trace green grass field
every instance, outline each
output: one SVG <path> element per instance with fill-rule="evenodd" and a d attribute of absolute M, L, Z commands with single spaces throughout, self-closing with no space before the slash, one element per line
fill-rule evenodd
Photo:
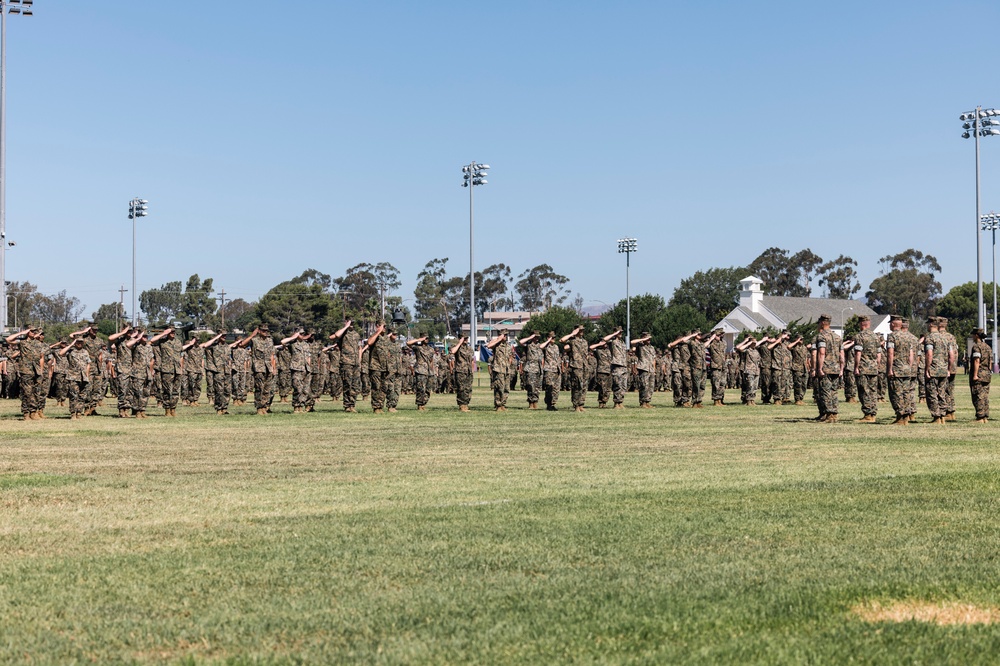
<path fill-rule="evenodd" d="M 1000 432 L 996 423 L 974 424 L 966 386 L 959 383 L 959 423 L 891 427 L 889 405 L 881 405 L 880 425 L 857 424 L 859 405 L 842 405 L 840 424 L 815 424 L 812 405 L 674 409 L 667 394 L 656 394 L 654 410 L 570 412 L 565 393 L 560 413 L 525 411 L 522 392 L 512 392 L 509 413 L 493 413 L 486 388 L 476 388 L 472 414 L 457 413 L 452 396 L 434 396 L 428 412 L 416 413 L 409 395 L 397 414 L 342 414 L 339 404 L 323 401 L 315 414 L 293 415 L 284 403 L 269 417 L 254 416 L 251 403 L 219 418 L 207 407 L 178 409 L 178 419 L 122 420 L 105 416 L 72 421 L 51 404 L 45 422 L 18 422 L 15 402 L 0 401 L 0 663 L 219 663 L 223 664 L 414 663 L 546 664 L 551 663 L 826 663 L 835 664 L 996 663 L 1000 658 L 1000 601 Z M 862 619 L 855 609 L 892 606 L 967 604 L 988 621 L 947 623 Z"/>

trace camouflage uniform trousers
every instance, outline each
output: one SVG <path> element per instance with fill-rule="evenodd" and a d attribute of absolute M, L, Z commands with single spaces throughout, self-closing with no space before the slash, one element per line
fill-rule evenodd
<path fill-rule="evenodd" d="M 545 403 L 548 408 L 555 408 L 558 400 L 562 382 L 561 372 L 555 371 L 544 371 L 543 376 L 543 387 L 545 391 Z"/>
<path fill-rule="evenodd" d="M 314 407 L 315 403 L 323 394 L 326 390 L 326 380 L 328 372 L 324 370 L 310 372 L 310 396 L 308 402 L 308 407 Z"/>
<path fill-rule="evenodd" d="M 342 393 L 342 381 L 339 373 L 339 369 L 335 370 L 330 370 L 327 383 L 328 392 L 332 400 L 340 400 Z"/>
<path fill-rule="evenodd" d="M 678 370 L 671 373 L 671 386 L 673 394 L 673 400 L 676 406 L 682 404 L 683 386 L 683 381 L 681 372 Z"/>
<path fill-rule="evenodd" d="M 918 399 L 923 401 L 926 397 L 926 382 L 925 377 L 922 373 L 917 376 Z"/>
<path fill-rule="evenodd" d="M 131 401 L 133 412 L 145 412 L 151 390 L 151 380 L 144 377 L 132 377 L 129 384 L 132 394 Z"/>
<path fill-rule="evenodd" d="M 990 382 L 983 382 L 970 378 L 970 391 L 973 405 L 975 409 L 976 419 L 989 418 L 989 400 Z"/>
<path fill-rule="evenodd" d="M 652 399 L 654 389 L 655 373 L 647 371 L 640 370 L 638 374 L 638 381 L 639 403 L 641 405 L 650 404 Z"/>
<path fill-rule="evenodd" d="M 85 400 L 87 409 L 92 409 L 96 408 L 99 402 L 103 400 L 106 392 L 106 380 L 102 373 L 91 373 L 91 380 L 88 385 Z"/>
<path fill-rule="evenodd" d="M 120 410 L 126 410 L 131 411 L 135 409 L 135 397 L 132 390 L 133 377 L 129 376 L 119 376 L 118 381 L 117 408 Z"/>
<path fill-rule="evenodd" d="M 175 409 L 177 404 L 180 393 L 183 375 L 176 373 L 161 373 L 161 403 L 165 409 Z"/>
<path fill-rule="evenodd" d="M 268 409 L 273 399 L 274 378 L 272 372 L 253 372 L 254 390 L 254 404 L 256 409 Z"/>
<path fill-rule="evenodd" d="M 727 384 L 727 376 L 726 369 L 711 369 L 712 397 L 713 401 L 724 401 Z"/>
<path fill-rule="evenodd" d="M 120 392 L 120 385 L 121 381 L 119 376 L 117 374 L 108 378 L 107 385 L 111 395 L 116 398 Z"/>
<path fill-rule="evenodd" d="M 213 385 L 213 405 L 216 411 L 223 411 L 228 409 L 230 398 L 230 382 L 226 372 L 213 372 L 208 372 L 208 381 Z"/>
<path fill-rule="evenodd" d="M 381 410 L 385 405 L 387 392 L 391 381 L 389 371 L 384 371 L 372 370 L 369 374 L 371 389 L 371 406 L 373 410 Z"/>
<path fill-rule="evenodd" d="M 491 385 L 494 395 L 494 404 L 495 408 L 506 407 L 510 384 L 510 378 L 509 373 L 491 372 Z"/>
<path fill-rule="evenodd" d="M 277 374 L 277 388 L 279 399 L 285 400 L 291 393 L 292 388 L 291 383 L 291 373 L 287 370 L 279 370 Z"/>
<path fill-rule="evenodd" d="M 942 377 L 928 377 L 925 379 L 926 391 L 926 403 L 932 417 L 937 418 L 943 417 L 946 413 L 947 401 L 947 390 L 948 376 Z"/>
<path fill-rule="evenodd" d="M 386 392 L 386 407 L 390 409 L 395 409 L 398 405 L 402 387 L 402 377 L 398 373 L 390 372 Z"/>
<path fill-rule="evenodd" d="M 761 396 L 761 402 L 768 403 L 772 398 L 771 388 L 772 376 L 772 370 L 769 368 L 764 368 L 762 367 L 760 371 L 760 378 L 759 385 Z"/>
<path fill-rule="evenodd" d="M 623 404 L 627 388 L 627 368 L 624 366 L 618 366 L 612 366 L 611 378 L 614 404 Z"/>
<path fill-rule="evenodd" d="M 744 372 L 740 374 L 742 375 L 741 400 L 744 404 L 751 402 L 756 402 L 757 396 L 757 392 L 760 379 L 759 374 Z"/>
<path fill-rule="evenodd" d="M 585 368 L 573 368 L 569 368 L 571 392 L 571 399 L 573 407 L 580 407 L 584 406 L 586 399 L 587 377 L 587 372 Z"/>
<path fill-rule="evenodd" d="M 866 416 L 877 416 L 878 396 L 877 390 L 878 378 L 877 374 L 861 374 L 855 376 L 858 395 L 862 405 L 862 413 Z M 890 395 L 894 392 L 890 389 Z"/>
<path fill-rule="evenodd" d="M 429 400 L 430 391 L 429 386 L 429 374 L 415 374 L 415 380 L 414 384 L 415 388 L 415 403 L 418 407 L 426 405 Z"/>
<path fill-rule="evenodd" d="M 311 376 L 308 371 L 300 370 L 291 370 L 292 397 L 292 403 L 294 408 L 306 408 L 310 397 L 311 383 Z"/>
<path fill-rule="evenodd" d="M 86 403 L 90 388 L 90 382 L 82 380 L 69 381 L 69 410 L 71 414 L 82 414 L 86 408 Z"/>
<path fill-rule="evenodd" d="M 608 400 L 612 393 L 612 379 L 610 373 L 597 373 L 595 380 L 596 388 L 598 395 L 599 406 L 603 407 L 607 404 Z"/>
<path fill-rule="evenodd" d="M 344 409 L 353 409 L 356 404 L 356 400 L 357 396 L 360 391 L 360 377 L 357 365 L 342 365 L 340 369 L 341 377 L 341 383 L 343 395 L 343 405 Z"/>
<path fill-rule="evenodd" d="M 232 395 L 234 400 L 246 402 L 248 394 L 248 374 L 245 368 L 241 368 L 233 371 L 232 376 Z"/>
<path fill-rule="evenodd" d="M 28 414 L 39 411 L 44 410 L 45 406 L 45 399 L 47 391 L 44 392 L 47 376 L 31 373 L 20 375 L 20 385 L 21 407 L 22 414 Z"/>
<path fill-rule="evenodd" d="M 206 399 L 209 405 L 214 405 L 214 387 L 213 372 L 206 370 L 205 373 L 205 381 Z"/>
<path fill-rule="evenodd" d="M 51 380 L 49 397 L 58 401 L 58 402 L 62 402 L 67 399 L 69 392 L 68 382 L 65 373 L 54 373 Z"/>
<path fill-rule="evenodd" d="M 456 395 L 456 402 L 458 406 L 469 405 L 471 400 L 472 386 L 472 380 L 473 378 L 471 373 L 455 373 Z"/>
<path fill-rule="evenodd" d="M 526 371 L 522 384 L 527 394 L 527 403 L 534 404 L 539 401 L 542 377 L 541 373 L 537 371 Z"/>
<path fill-rule="evenodd" d="M 797 370 L 792 372 L 792 378 L 794 397 L 795 402 L 801 402 L 804 400 L 806 389 L 808 388 L 809 378 L 805 370 Z"/>
<path fill-rule="evenodd" d="M 945 414 L 953 414 L 955 410 L 954 388 L 956 375 L 951 373 L 946 384 L 946 398 L 944 406 Z"/>
<path fill-rule="evenodd" d="M 819 377 L 819 381 L 817 393 L 817 402 L 820 415 L 834 415 L 838 414 L 839 408 L 839 393 L 841 386 L 841 379 L 839 375 L 835 374 L 824 374 Z"/>
<path fill-rule="evenodd" d="M 791 371 L 786 369 L 772 369 L 771 374 L 771 390 L 770 395 L 774 401 L 788 402 L 791 391 Z"/>
<path fill-rule="evenodd" d="M 681 399 L 680 404 L 685 405 L 691 404 L 693 391 L 693 378 L 691 372 L 690 367 L 685 367 L 680 370 L 681 380 Z"/>
<path fill-rule="evenodd" d="M 693 404 L 701 404 L 703 401 L 706 375 L 704 367 L 691 368 L 692 390 L 691 397 Z"/>
<path fill-rule="evenodd" d="M 908 377 L 894 376 L 888 377 L 889 382 L 888 389 L 888 395 L 890 403 L 897 418 L 901 418 L 910 414 L 907 404 L 907 393 L 913 389 L 914 378 Z M 877 386 L 876 388 L 876 399 L 877 397 Z"/>
<path fill-rule="evenodd" d="M 184 399 L 192 403 L 200 401 L 203 376 L 202 372 L 186 372 L 184 376 L 185 380 L 184 387 Z"/>
<path fill-rule="evenodd" d="M 878 399 L 880 402 L 885 400 L 888 386 L 888 380 L 886 372 L 879 372 L 878 379 Z"/>
<path fill-rule="evenodd" d="M 852 371 L 845 371 L 843 379 L 844 391 L 844 398 L 846 402 L 857 397 L 859 390 L 856 381 L 856 377 Z"/>
<path fill-rule="evenodd" d="M 370 393 L 370 380 L 369 373 L 365 372 L 360 372 L 360 388 L 362 399 L 367 398 Z"/>

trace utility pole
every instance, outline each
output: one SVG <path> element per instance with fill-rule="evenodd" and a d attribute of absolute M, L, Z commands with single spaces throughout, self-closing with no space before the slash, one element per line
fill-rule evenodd
<path fill-rule="evenodd" d="M 124 295 L 128 290 L 124 288 L 123 284 L 119 290 L 120 294 L 120 298 L 118 312 L 118 316 L 116 320 L 116 330 L 121 330 L 121 320 L 123 317 L 123 313 Z"/>
<path fill-rule="evenodd" d="M 225 292 L 224 288 L 220 290 L 221 304 L 220 310 L 221 314 L 221 322 L 222 328 L 225 328 L 225 296 L 226 292 Z"/>

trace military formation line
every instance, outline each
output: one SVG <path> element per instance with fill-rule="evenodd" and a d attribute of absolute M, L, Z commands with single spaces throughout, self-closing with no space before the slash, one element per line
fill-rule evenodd
<path fill-rule="evenodd" d="M 119 418 L 144 418 L 151 399 L 171 418 L 180 404 L 199 405 L 203 387 L 218 416 L 227 415 L 230 405 L 244 405 L 251 395 L 257 414 L 269 414 L 274 401 L 291 402 L 294 413 L 312 412 L 323 394 L 342 402 L 345 413 L 356 412 L 358 401 L 368 400 L 374 413 L 395 412 L 402 394 L 414 394 L 417 410 L 424 411 L 432 393 L 454 393 L 458 410 L 469 411 L 477 358 L 464 337 L 445 354 L 425 338 L 404 340 L 382 322 L 365 338 L 350 319 L 329 337 L 300 329 L 277 341 L 265 324 L 230 342 L 223 330 L 207 340 L 182 342 L 172 327 L 155 334 L 127 325 L 104 341 L 91 325 L 52 345 L 45 342 L 43 329 L 31 328 L 7 336 L 0 360 L 0 396 L 19 399 L 24 420 L 44 419 L 47 399 L 67 407 L 72 420 L 94 415 L 110 394 L 116 400 Z M 830 316 L 822 315 L 816 337 L 810 342 L 788 334 L 748 336 L 727 353 L 723 330 L 683 334 L 658 351 L 647 331 L 627 344 L 620 328 L 590 345 L 581 326 L 564 336 L 533 331 L 515 342 L 504 328 L 484 345 L 496 411 L 506 411 L 509 393 L 520 382 L 527 396 L 527 409 L 557 410 L 561 392 L 569 392 L 572 409 L 584 412 L 588 391 L 597 393 L 598 408 L 624 409 L 627 393 L 638 393 L 638 407 L 651 409 L 654 391 L 671 391 L 676 407 L 702 408 L 708 382 L 714 407 L 726 406 L 726 389 L 740 389 L 741 404 L 802 405 L 809 389 L 819 410 L 818 422 L 837 422 L 841 390 L 846 401 L 862 403 L 862 422 L 874 423 L 887 393 L 894 412 L 894 424 L 905 425 L 915 418 L 918 402 L 925 402 L 934 424 L 954 420 L 958 346 L 943 317 L 928 320 L 929 334 L 919 339 L 909 333 L 907 319 L 893 316 L 888 338 L 872 334 L 868 318 L 861 318 L 861 331 L 846 341 L 830 330 Z M 992 352 L 978 329 L 967 367 L 976 422 L 988 423 Z"/>

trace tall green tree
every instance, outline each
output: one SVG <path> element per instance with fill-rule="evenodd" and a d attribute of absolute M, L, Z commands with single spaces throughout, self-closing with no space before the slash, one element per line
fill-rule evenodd
<path fill-rule="evenodd" d="M 968 282 L 963 284 L 957 285 L 939 299 L 936 305 L 936 314 L 947 317 L 949 330 L 960 342 L 968 339 L 972 331 L 978 325 L 977 292 L 977 282 Z M 983 294 L 988 318 L 992 318 L 992 305 L 993 283 L 985 283 Z"/>
<path fill-rule="evenodd" d="M 183 318 L 195 326 L 205 324 L 208 318 L 216 312 L 218 305 L 213 295 L 214 291 L 212 278 L 208 278 L 202 281 L 197 273 L 190 276 L 186 282 L 184 296 L 182 300 L 181 311 Z"/>
<path fill-rule="evenodd" d="M 48 324 L 64 324 L 68 325 L 78 321 L 84 309 L 78 298 L 67 295 L 66 289 L 52 295 L 39 295 L 35 300 L 33 308 L 33 319 Z"/>
<path fill-rule="evenodd" d="M 706 271 L 699 271 L 690 277 L 683 279 L 675 290 L 669 302 L 670 307 L 687 305 L 703 313 L 704 318 L 712 322 L 719 322 L 739 304 L 739 281 L 748 275 L 748 269 L 741 267 L 731 267 L 729 268 L 713 268 Z"/>
<path fill-rule="evenodd" d="M 856 268 L 858 262 L 848 256 L 842 254 L 837 259 L 826 262 L 817 268 L 818 283 L 824 290 L 824 297 L 835 299 L 852 299 L 861 289 Z"/>
<path fill-rule="evenodd" d="M 299 326 L 330 333 L 339 328 L 341 312 L 334 299 L 334 295 L 327 291 L 324 284 L 329 284 L 308 271 L 296 278 L 278 284 L 261 297 L 254 309 L 254 316 L 251 318 L 244 315 L 241 319 L 246 321 L 248 328 L 263 322 L 268 324 L 276 332 L 287 332 Z"/>
<path fill-rule="evenodd" d="M 523 310 L 531 312 L 536 311 L 542 311 L 550 307 L 564 304 L 572 292 L 565 286 L 569 283 L 569 278 L 556 272 L 549 264 L 542 264 L 526 270 L 519 275 L 514 287 L 518 295 Z"/>
<path fill-rule="evenodd" d="M 128 321 L 127 312 L 120 302 L 103 304 L 93 313 L 91 319 L 100 332 L 107 336 L 115 332 L 121 323 Z"/>
<path fill-rule="evenodd" d="M 555 331 L 556 336 L 560 337 L 569 333 L 578 326 L 583 325 L 585 334 L 591 341 L 595 337 L 593 324 L 590 320 L 583 317 L 575 310 L 569 307 L 555 306 L 530 318 L 523 329 L 525 336 L 535 330 L 539 330 L 544 338 L 550 331 Z"/>
<path fill-rule="evenodd" d="M 631 298 L 631 337 L 636 338 L 644 331 L 654 332 L 654 327 L 660 314 L 664 311 L 666 307 L 663 297 L 659 295 L 646 293 Z M 597 332 L 601 335 L 605 335 L 619 326 L 624 330 L 626 326 L 627 316 L 627 299 L 622 299 L 600 317 L 598 321 Z M 660 344 L 655 338 L 654 344 Z"/>
<path fill-rule="evenodd" d="M 760 278 L 764 282 L 763 289 L 768 294 L 774 296 L 808 297 L 811 293 L 811 281 L 817 270 L 824 260 L 807 248 L 790 256 L 787 250 L 771 246 L 749 264 L 747 268 L 750 273 Z"/>
<path fill-rule="evenodd" d="M 935 257 L 913 249 L 909 249 L 896 255 L 887 255 L 879 260 L 880 274 L 871 284 L 866 295 L 869 306 L 880 314 L 897 314 L 913 318 L 923 318 L 934 314 L 936 303 L 941 293 L 941 285 L 935 276 L 942 270 Z"/>
<path fill-rule="evenodd" d="M 158 288 L 144 290 L 139 297 L 140 308 L 145 315 L 146 320 L 153 326 L 162 326 L 173 320 L 182 309 L 183 303 L 182 283 L 178 281 L 172 281 L 162 285 Z"/>

